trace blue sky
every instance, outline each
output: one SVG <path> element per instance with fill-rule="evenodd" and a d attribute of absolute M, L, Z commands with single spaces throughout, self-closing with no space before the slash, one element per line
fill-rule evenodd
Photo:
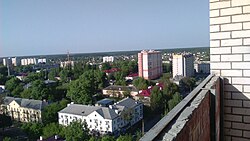
<path fill-rule="evenodd" d="M 57 54 L 66 53 L 68 49 L 72 53 L 81 53 L 100 52 L 119 51 L 149 49 L 163 49 L 172 48 L 195 47 L 209 47 L 209 8 L 208 0 L 0 0 L 0 56 L 12 56 L 35 55 Z"/>

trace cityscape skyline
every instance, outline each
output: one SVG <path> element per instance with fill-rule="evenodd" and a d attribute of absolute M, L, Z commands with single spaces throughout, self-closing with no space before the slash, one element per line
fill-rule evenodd
<path fill-rule="evenodd" d="M 2 0 L 0 16 L 2 20 L 0 23 L 0 30 L 2 35 L 0 35 L 0 57 L 15 56 L 41 55 L 60 54 L 65 54 L 68 50 L 72 53 L 92 53 L 97 52 L 137 50 L 148 49 L 165 49 L 174 48 L 197 47 L 209 47 L 209 37 L 208 2 L 195 0 L 190 2 L 182 1 L 159 1 L 155 2 L 149 1 L 113 1 L 111 0 L 103 2 L 99 1 L 76 1 L 72 2 L 64 1 L 33 1 L 29 0 L 19 1 L 12 1 Z"/>

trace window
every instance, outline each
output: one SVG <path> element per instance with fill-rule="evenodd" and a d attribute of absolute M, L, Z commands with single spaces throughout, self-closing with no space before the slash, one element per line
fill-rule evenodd
<path fill-rule="evenodd" d="M 106 125 L 110 124 L 109 123 L 109 121 L 106 121 Z"/>

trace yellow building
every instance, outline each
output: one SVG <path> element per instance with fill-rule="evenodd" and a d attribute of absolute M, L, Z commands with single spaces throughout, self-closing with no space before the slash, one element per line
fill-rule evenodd
<path fill-rule="evenodd" d="M 26 99 L 10 97 L 5 97 L 1 106 L 1 113 L 4 113 L 12 117 L 13 120 L 16 120 L 22 122 L 40 122 L 42 121 L 41 116 L 41 112 L 43 108 L 43 107 L 47 105 L 47 102 L 46 102 L 39 100 Z"/>

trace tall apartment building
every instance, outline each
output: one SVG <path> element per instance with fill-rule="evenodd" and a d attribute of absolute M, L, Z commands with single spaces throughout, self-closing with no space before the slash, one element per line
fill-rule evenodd
<path fill-rule="evenodd" d="M 12 59 L 10 58 L 3 58 L 3 65 L 6 66 L 11 66 L 12 64 Z"/>
<path fill-rule="evenodd" d="M 190 77 L 194 75 L 194 58 L 193 54 L 182 54 L 178 55 L 174 54 L 173 57 L 172 61 L 173 77 L 178 76 Z"/>
<path fill-rule="evenodd" d="M 21 62 L 21 59 L 17 57 L 12 57 L 14 58 L 11 58 L 13 66 L 20 66 Z"/>
<path fill-rule="evenodd" d="M 144 50 L 139 53 L 138 54 L 138 65 L 139 77 L 143 77 L 145 79 L 154 79 L 160 77 L 162 74 L 162 56 L 160 51 L 148 50 Z"/>

